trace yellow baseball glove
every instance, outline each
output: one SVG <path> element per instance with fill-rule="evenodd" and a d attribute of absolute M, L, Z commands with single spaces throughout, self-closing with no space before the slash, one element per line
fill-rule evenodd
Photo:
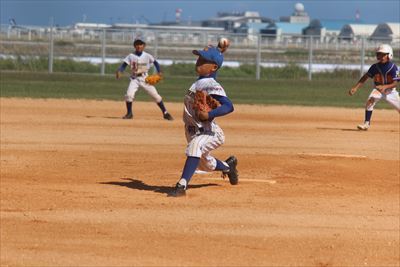
<path fill-rule="evenodd" d="M 145 78 L 145 82 L 151 85 L 154 85 L 161 81 L 164 78 L 159 74 L 152 74 L 154 75 L 150 75 Z"/>

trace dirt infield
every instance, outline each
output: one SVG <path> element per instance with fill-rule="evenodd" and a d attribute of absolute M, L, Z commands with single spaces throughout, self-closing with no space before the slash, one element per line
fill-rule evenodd
<path fill-rule="evenodd" d="M 1 266 L 304 266 L 399 266 L 400 149 L 399 116 L 394 110 L 378 110 L 374 113 L 372 128 L 367 132 L 354 131 L 355 125 L 363 120 L 363 109 L 356 109 L 237 105 L 234 113 L 218 120 L 226 135 L 226 143 L 214 153 L 222 160 L 232 154 L 237 155 L 240 184 L 233 187 L 217 173 L 194 175 L 187 198 L 168 198 L 167 194 L 180 176 L 184 161 L 185 140 L 181 118 L 182 104 L 166 104 L 176 119 L 172 122 L 164 121 L 155 103 L 134 103 L 135 119 L 129 121 L 120 119 L 124 112 L 124 102 L 73 100 L 1 99 Z"/>

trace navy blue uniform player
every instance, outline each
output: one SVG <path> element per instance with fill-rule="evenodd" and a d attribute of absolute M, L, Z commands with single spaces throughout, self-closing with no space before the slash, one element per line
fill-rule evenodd
<path fill-rule="evenodd" d="M 364 123 L 357 126 L 358 129 L 365 131 L 369 129 L 373 110 L 376 103 L 382 99 L 386 100 L 391 105 L 400 113 L 400 101 L 399 94 L 396 88 L 397 83 L 400 79 L 399 71 L 396 65 L 391 61 L 393 57 L 393 50 L 388 44 L 381 44 L 376 51 L 376 55 L 378 62 L 372 65 L 369 69 L 367 73 L 362 76 L 356 85 L 349 90 L 349 95 L 354 95 L 359 88 L 363 85 L 368 78 L 372 78 L 374 81 L 374 88 L 370 94 L 366 103 L 365 112 L 365 118 Z"/>

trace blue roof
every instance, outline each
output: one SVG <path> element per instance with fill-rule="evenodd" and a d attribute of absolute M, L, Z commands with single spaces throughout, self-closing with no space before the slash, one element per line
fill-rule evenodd
<path fill-rule="evenodd" d="M 270 28 L 270 29 L 272 28 L 281 29 L 283 34 L 302 34 L 302 30 L 308 26 L 310 24 L 306 23 L 298 23 L 280 22 L 276 22 L 275 24 L 275 28 L 272 24 Z"/>
<path fill-rule="evenodd" d="M 351 20 L 335 20 L 323 19 L 319 19 L 317 20 L 321 23 L 322 27 L 327 29 L 328 30 L 335 30 L 340 31 L 344 25 L 349 24 L 355 24 L 353 23 L 360 24 L 365 24 L 361 21 Z"/>
<path fill-rule="evenodd" d="M 239 28 L 252 29 L 254 29 L 258 31 L 262 30 L 260 29 L 264 29 L 270 24 L 268 23 L 261 23 L 253 22 L 249 22 L 244 24 Z"/>

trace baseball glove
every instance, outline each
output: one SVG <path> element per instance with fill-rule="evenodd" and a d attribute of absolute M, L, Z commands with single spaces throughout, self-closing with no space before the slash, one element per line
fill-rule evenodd
<path fill-rule="evenodd" d="M 204 91 L 196 91 L 194 98 L 194 100 L 193 107 L 195 111 L 197 116 L 200 121 L 204 121 L 208 120 L 208 112 L 222 105 L 215 99 L 209 95 Z"/>
<path fill-rule="evenodd" d="M 152 74 L 154 75 L 150 75 L 145 78 L 145 82 L 151 85 L 155 85 L 156 84 L 162 80 L 162 76 L 159 74 Z"/>

